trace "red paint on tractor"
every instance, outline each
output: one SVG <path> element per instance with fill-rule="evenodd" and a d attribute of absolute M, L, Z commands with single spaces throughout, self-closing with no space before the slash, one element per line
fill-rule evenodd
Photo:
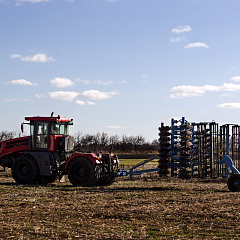
<path fill-rule="evenodd" d="M 19 137 L 21 138 L 9 139 L 11 140 L 2 141 L 0 147 L 0 158 L 8 154 L 9 154 L 17 152 L 25 151 L 30 149 L 30 137 Z"/>
<path fill-rule="evenodd" d="M 84 157 L 88 159 L 95 165 L 98 163 L 99 163 L 100 159 L 100 157 L 99 157 L 94 153 L 74 153 L 67 161 L 64 168 L 66 170 L 70 161 L 75 158 L 78 157 Z"/>
<path fill-rule="evenodd" d="M 49 135 L 48 140 L 49 141 L 48 144 L 49 144 L 48 151 L 51 152 L 57 152 L 57 151 L 59 148 L 60 138 L 63 136 L 61 135 Z"/>

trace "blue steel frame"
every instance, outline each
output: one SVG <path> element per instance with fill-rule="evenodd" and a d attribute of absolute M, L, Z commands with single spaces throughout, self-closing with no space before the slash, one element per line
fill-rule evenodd
<path fill-rule="evenodd" d="M 130 175 L 130 177 L 133 177 L 135 175 L 140 175 L 144 173 L 151 172 L 155 172 L 160 170 L 158 168 L 150 169 L 141 170 L 135 171 L 135 169 L 146 164 L 147 163 L 148 163 L 156 159 L 158 159 L 158 156 L 155 156 L 155 157 L 148 159 L 137 165 L 133 167 L 128 171 L 124 170 L 124 168 L 116 174 L 118 174 L 118 176 L 126 176 Z"/>

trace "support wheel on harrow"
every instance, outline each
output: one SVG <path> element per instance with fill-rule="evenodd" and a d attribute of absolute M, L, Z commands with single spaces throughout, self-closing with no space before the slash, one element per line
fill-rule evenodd
<path fill-rule="evenodd" d="M 95 166 L 89 159 L 82 157 L 77 157 L 70 162 L 68 169 L 68 177 L 71 183 L 75 186 L 92 186 L 96 185 L 97 179 L 97 175 L 95 170 Z"/>
<path fill-rule="evenodd" d="M 229 190 L 233 192 L 239 192 L 240 190 L 240 174 L 235 174 L 231 175 L 228 179 L 227 183 L 228 187 Z"/>

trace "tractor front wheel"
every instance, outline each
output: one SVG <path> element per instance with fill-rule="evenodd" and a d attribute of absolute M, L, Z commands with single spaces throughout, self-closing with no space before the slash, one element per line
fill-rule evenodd
<path fill-rule="evenodd" d="M 233 192 L 239 192 L 240 190 L 240 174 L 235 174 L 231 175 L 228 179 L 227 183 L 228 187 L 229 190 Z"/>
<path fill-rule="evenodd" d="M 95 166 L 89 159 L 82 157 L 78 157 L 74 159 L 69 163 L 68 172 L 68 177 L 71 183 L 75 186 L 92 186 L 96 185 L 97 179 L 97 175 L 95 170 Z"/>
<path fill-rule="evenodd" d="M 13 163 L 12 168 L 12 176 L 14 180 L 18 183 L 23 184 L 34 184 L 38 181 L 39 177 L 39 172 L 38 167 L 36 161 L 30 156 L 26 155 L 22 155 L 18 157 L 17 158 Z"/>

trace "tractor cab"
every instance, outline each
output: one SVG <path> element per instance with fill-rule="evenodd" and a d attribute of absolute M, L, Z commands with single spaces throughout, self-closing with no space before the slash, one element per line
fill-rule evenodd
<path fill-rule="evenodd" d="M 49 117 L 25 117 L 25 120 L 30 121 L 30 135 L 30 145 L 31 149 L 39 151 L 57 152 L 58 151 L 69 151 L 73 149 L 73 139 L 69 135 L 69 125 L 73 125 L 72 120 L 58 116 L 53 118 L 53 116 Z"/>

